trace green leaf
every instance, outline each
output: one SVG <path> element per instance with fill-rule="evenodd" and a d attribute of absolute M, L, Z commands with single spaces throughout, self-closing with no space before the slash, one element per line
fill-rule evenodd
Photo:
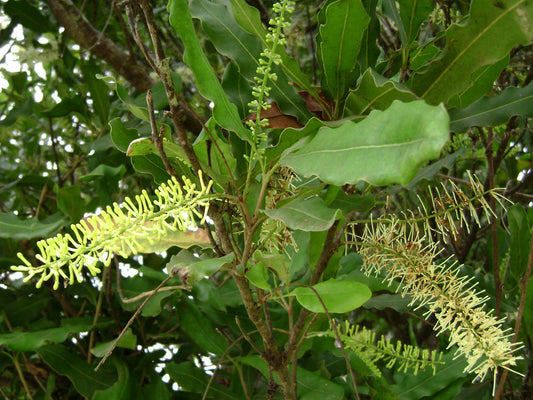
<path fill-rule="evenodd" d="M 329 229 L 333 224 L 337 216 L 337 210 L 329 208 L 325 205 L 323 200 L 319 197 L 303 198 L 300 197 L 276 209 L 266 209 L 262 211 L 270 217 L 283 221 L 290 229 L 297 229 L 305 231 L 323 231 Z"/>
<path fill-rule="evenodd" d="M 78 221 L 83 218 L 85 211 L 85 205 L 83 200 L 81 196 L 81 186 L 76 185 L 57 188 L 56 194 L 57 195 L 56 199 L 58 208 L 66 215 L 68 215 L 72 221 Z"/>
<path fill-rule="evenodd" d="M 469 88 L 463 92 L 457 95 L 455 95 L 448 101 L 446 105 L 448 109 L 455 108 L 465 108 L 483 96 L 488 94 L 494 89 L 494 83 L 498 78 L 502 71 L 509 63 L 509 55 L 508 55 L 495 64 L 485 66 L 476 71 L 472 76 L 472 80 Z"/>
<path fill-rule="evenodd" d="M 531 231 L 527 214 L 524 208 L 521 204 L 515 204 L 508 209 L 507 214 L 508 225 L 510 233 L 510 271 L 513 276 L 518 282 L 525 272 L 528 261 L 528 257 L 530 249 L 530 243 Z"/>
<path fill-rule="evenodd" d="M 396 374 L 394 378 L 399 378 L 400 382 L 391 386 L 391 388 L 399 399 L 406 400 L 418 400 L 428 396 L 431 398 L 436 394 L 456 381 L 462 378 L 466 375 L 463 371 L 466 364 L 463 358 L 454 359 L 453 351 L 443 356 L 442 361 L 446 364 L 437 366 L 437 371 L 434 375 L 431 369 L 419 372 L 416 376 L 412 375 Z"/>
<path fill-rule="evenodd" d="M 317 284 L 313 286 L 327 309 L 329 313 L 345 313 L 354 310 L 362 305 L 370 298 L 372 293 L 368 287 L 362 283 L 350 281 L 346 281 L 328 280 Z M 307 309 L 315 313 L 321 313 L 325 312 L 323 306 L 314 291 L 307 287 L 298 287 L 291 292 L 291 295 L 295 295 L 300 304 Z"/>
<path fill-rule="evenodd" d="M 240 73 L 251 82 L 257 76 L 256 70 L 260 65 L 260 55 L 263 50 L 261 40 L 243 29 L 235 20 L 231 12 L 229 0 L 211 0 L 210 2 L 198 1 L 191 1 L 190 4 L 192 16 L 201 20 L 204 29 L 219 52 L 237 63 Z M 273 66 L 271 70 L 277 74 L 277 80 L 268 80 L 268 86 L 272 88 L 271 96 L 285 113 L 296 116 L 300 121 L 305 122 L 311 115 L 304 101 L 297 93 L 293 86 L 289 84 L 288 80 L 281 67 Z"/>
<path fill-rule="evenodd" d="M 340 400 L 344 399 L 344 390 L 342 386 L 332 381 L 298 366 L 297 370 L 298 392 L 298 398 L 301 400 Z"/>
<path fill-rule="evenodd" d="M 90 325 L 73 325 L 71 326 L 61 327 L 44 330 L 29 332 L 17 332 L 4 334 L 0 334 L 0 346 L 4 346 L 15 351 L 34 351 L 47 344 L 52 343 L 60 343 L 66 340 L 71 333 L 77 333 L 90 331 L 93 327 Z"/>
<path fill-rule="evenodd" d="M 410 80 L 410 86 L 414 92 L 431 104 L 446 103 L 452 96 L 463 92 L 471 85 L 472 75 L 484 66 L 494 64 L 501 60 L 517 44 L 528 45 L 531 41 L 531 35 L 533 19 L 533 3 L 527 0 L 503 0 L 497 1 L 473 0 L 471 4 L 470 17 L 466 24 L 454 24 L 446 31 L 446 39 L 447 43 L 443 56 L 436 60 L 423 72 L 415 73 Z"/>
<path fill-rule="evenodd" d="M 61 375 L 67 376 L 79 393 L 84 396 L 91 398 L 96 391 L 108 389 L 113 386 L 115 379 L 114 374 L 110 373 L 109 368 L 104 365 L 104 368 L 95 373 L 94 366 L 89 365 L 86 361 L 71 353 L 63 345 L 50 345 L 38 349 L 37 352 L 46 364 L 47 364 L 54 370 Z"/>
<path fill-rule="evenodd" d="M 153 142 L 152 137 L 142 137 L 134 140 L 130 143 L 126 152 L 126 155 L 131 157 L 134 156 L 138 156 L 150 154 L 154 154 L 159 155 L 159 153 Z M 189 163 L 188 159 L 185 152 L 181 146 L 166 139 L 163 139 L 163 148 L 167 157 L 172 158 L 177 158 L 182 161 Z"/>
<path fill-rule="evenodd" d="M 41 221 L 36 218 L 25 219 L 21 219 L 15 215 L 10 213 L 0 213 L 0 238 L 10 238 L 16 240 L 27 240 L 49 236 L 55 233 L 64 226 L 65 221 L 60 213 L 55 214 Z"/>
<path fill-rule="evenodd" d="M 100 164 L 92 170 L 87 174 L 81 177 L 80 176 L 80 180 L 85 181 L 90 181 L 102 177 L 116 177 L 119 179 L 123 177 L 126 171 L 126 166 L 122 165 L 115 167 L 108 165 L 104 164 Z"/>
<path fill-rule="evenodd" d="M 96 113 L 102 125 L 105 125 L 108 121 L 110 109 L 110 101 L 109 88 L 102 80 L 97 78 L 96 74 L 101 74 L 102 72 L 96 65 L 82 65 L 81 69 L 84 81 L 87 85 L 93 102 L 92 106 Z"/>
<path fill-rule="evenodd" d="M 362 70 L 366 70 L 371 67 L 374 67 L 380 55 L 381 51 L 378 45 L 378 38 L 380 34 L 380 23 L 376 9 L 379 0 L 363 0 L 363 4 L 365 7 L 367 13 L 370 17 L 370 20 L 361 41 L 361 47 L 358 58 L 358 61 Z"/>
<path fill-rule="evenodd" d="M 418 35 L 420 26 L 428 17 L 434 7 L 430 0 L 398 0 L 400 8 L 400 15 L 408 44 L 415 40 Z"/>
<path fill-rule="evenodd" d="M 187 250 L 182 250 L 177 254 L 172 256 L 166 267 L 167 271 L 171 276 L 176 274 L 176 269 L 185 269 L 188 276 L 188 284 L 193 284 L 216 272 L 225 265 L 230 263 L 235 259 L 235 255 L 232 253 L 226 255 L 222 257 L 214 258 L 201 258 L 197 257 L 191 252 Z"/>
<path fill-rule="evenodd" d="M 233 61 L 228 63 L 222 79 L 222 86 L 230 102 L 237 106 L 239 112 L 239 116 L 243 119 L 249 114 L 249 108 L 248 104 L 253 100 L 252 91 L 250 84 L 239 71 L 237 64 Z"/>
<path fill-rule="evenodd" d="M 44 111 L 39 112 L 39 115 L 44 117 L 53 118 L 63 117 L 69 115 L 73 113 L 77 113 L 83 116 L 87 115 L 87 106 L 80 95 L 75 97 L 69 97 L 62 99 L 60 103 L 55 105 L 50 110 Z"/>
<path fill-rule="evenodd" d="M 407 313 L 413 308 L 409 307 L 410 302 L 413 300 L 409 297 L 404 296 L 400 294 L 382 294 L 380 295 L 374 296 L 365 303 L 364 308 L 369 309 L 374 308 L 378 310 L 382 310 L 386 308 L 390 308 L 400 313 Z"/>
<path fill-rule="evenodd" d="M 338 128 L 322 127 L 311 141 L 298 150 L 282 157 L 281 162 L 304 176 L 316 175 L 325 182 L 340 186 L 347 183 L 352 184 L 363 180 L 375 185 L 387 185 L 392 183 L 407 184 L 416 174 L 419 168 L 429 160 L 438 157 L 443 146 L 448 138 L 448 116 L 443 106 L 430 106 L 421 101 L 406 103 L 396 101 L 385 111 L 374 111 L 363 121 L 357 124 L 347 120 Z"/>
<path fill-rule="evenodd" d="M 131 328 L 129 328 L 119 341 L 117 345 L 119 347 L 128 349 L 133 350 L 136 348 L 137 341 L 137 337 L 132 332 Z M 109 352 L 108 351 L 112 349 L 115 342 L 115 340 L 99 343 L 90 350 L 93 355 L 97 357 L 102 357 Z"/>
<path fill-rule="evenodd" d="M 118 375 L 116 382 L 109 388 L 104 390 L 100 390 L 95 393 L 92 400 L 114 400 L 129 399 L 131 398 L 130 379 L 130 373 L 127 365 L 114 359 L 112 359 L 116 368 Z M 156 397 L 151 397 L 152 400 Z"/>
<path fill-rule="evenodd" d="M 322 65 L 323 79 L 322 85 L 326 92 L 330 94 L 337 103 L 341 100 L 347 90 L 354 84 L 357 77 L 353 73 L 361 46 L 363 35 L 370 19 L 360 0 L 338 0 L 328 4 L 324 11 L 324 23 L 320 25 L 317 43 L 319 58 Z"/>
<path fill-rule="evenodd" d="M 383 0 L 383 5 L 382 3 L 383 10 L 385 14 L 397 27 L 401 42 L 404 47 L 407 46 L 408 42 L 407 35 L 403 24 L 403 20 L 397 7 L 396 0 Z"/>
<path fill-rule="evenodd" d="M 198 90 L 204 97 L 212 101 L 215 105 L 213 111 L 214 117 L 221 126 L 236 133 L 243 140 L 251 142 L 251 134 L 249 130 L 244 127 L 239 116 L 236 106 L 230 103 L 223 90 L 221 84 L 209 63 L 203 51 L 199 40 L 196 35 L 192 19 L 189 10 L 188 4 L 186 0 L 172 0 L 169 2 L 170 22 L 182 40 L 185 47 L 184 61 L 192 70 Z"/>
<path fill-rule="evenodd" d="M 407 88 L 400 84 L 387 79 L 371 69 L 365 71 L 357 88 L 351 91 L 347 98 L 345 108 L 345 116 L 356 115 L 364 115 L 373 110 L 384 110 L 391 106 L 394 100 L 398 100 L 404 102 L 408 102 L 420 99 Z"/>
<path fill-rule="evenodd" d="M 131 113 L 138 118 L 144 121 L 148 122 L 150 121 L 147 107 L 139 106 L 135 101 L 128 93 L 126 89 L 120 84 L 116 81 L 115 86 L 116 92 L 121 101 L 125 104 Z M 146 104 L 145 99 L 142 104 Z"/>
<path fill-rule="evenodd" d="M 134 168 L 138 171 L 143 173 L 147 173 L 152 175 L 156 183 L 160 184 L 167 181 L 170 177 L 166 170 L 166 169 L 159 155 L 149 154 L 145 156 L 135 156 L 131 157 L 131 161 Z"/>
<path fill-rule="evenodd" d="M 267 31 L 263 25 L 260 18 L 259 11 L 254 7 L 249 5 L 243 0 L 230 0 L 232 12 L 235 19 L 239 24 L 243 28 L 248 32 L 255 35 L 261 40 L 263 47 L 267 47 L 266 37 Z M 309 93 L 316 100 L 321 104 L 322 101 L 315 88 L 310 82 L 308 77 L 302 72 L 297 61 L 293 58 L 288 56 L 284 47 L 279 47 L 277 51 L 281 58 L 281 67 L 285 73 L 295 84 L 299 88 Z"/>
<path fill-rule="evenodd" d="M 315 400 L 340 400 L 344 399 L 344 391 L 343 387 L 330 380 L 309 371 L 303 368 L 299 367 L 297 369 L 297 381 L 298 399 Z M 269 378 L 269 369 L 265 361 L 259 355 L 252 355 L 239 358 L 239 363 L 250 366 L 258 370 L 265 378 Z M 273 379 L 277 379 L 276 375 Z"/>
<path fill-rule="evenodd" d="M 526 332 L 530 339 L 533 338 L 533 307 L 525 307 L 523 317 L 523 325 Z M 533 304 L 533 276 L 527 281 L 527 288 L 525 304 Z"/>
<path fill-rule="evenodd" d="M 112 119 L 109 123 L 111 131 L 110 135 L 115 147 L 125 154 L 128 149 L 129 145 L 134 140 L 139 138 L 138 130 L 131 128 L 126 128 L 123 122 L 119 117 Z"/>
<path fill-rule="evenodd" d="M 210 320 L 204 315 L 200 311 L 196 305 L 191 301 L 184 299 L 184 306 L 180 311 L 181 325 L 184 332 L 203 350 L 220 356 L 224 353 L 227 347 L 224 337 L 217 333 L 217 331 Z"/>
<path fill-rule="evenodd" d="M 137 275 L 138 276 L 121 281 L 121 286 L 124 298 L 130 299 L 146 293 L 150 292 L 156 288 L 159 281 L 144 278 Z M 173 291 L 168 290 L 156 293 L 146 304 L 141 312 L 141 316 L 146 317 L 156 317 L 162 312 L 162 301 L 173 295 Z M 135 311 L 146 298 L 146 295 L 133 302 L 121 302 L 122 308 L 128 311 Z"/>
<path fill-rule="evenodd" d="M 193 362 L 189 361 L 178 363 L 168 363 L 165 368 L 165 371 L 169 374 L 171 379 L 177 383 L 181 387 L 190 392 L 203 394 L 207 390 L 210 377 L 202 369 L 195 366 Z M 236 395 L 230 393 L 228 389 L 222 386 L 216 382 L 212 382 L 209 388 L 208 395 L 206 398 L 227 399 L 237 399 Z"/>
<path fill-rule="evenodd" d="M 506 122 L 512 115 L 524 115 L 529 117 L 533 116 L 533 81 L 530 84 L 522 88 L 510 87 L 504 90 L 500 95 L 493 97 L 485 97 L 477 101 L 466 108 L 462 109 L 452 109 L 449 111 L 450 115 L 450 129 L 459 133 L 464 132 L 472 126 L 494 126 Z"/>
<path fill-rule="evenodd" d="M 12 19 L 34 32 L 41 33 L 53 31 L 54 27 L 47 16 L 43 15 L 38 8 L 26 0 L 8 0 L 3 6 L 3 11 Z"/>
<path fill-rule="evenodd" d="M 266 291 L 271 291 L 272 287 L 269 282 L 268 268 L 263 262 L 259 262 L 249 268 L 245 275 L 248 280 L 255 286 Z"/>

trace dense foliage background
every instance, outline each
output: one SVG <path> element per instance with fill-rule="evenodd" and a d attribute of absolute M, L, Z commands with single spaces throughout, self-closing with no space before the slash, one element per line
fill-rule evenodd
<path fill-rule="evenodd" d="M 217 0 L 127 1 L 77 0 L 1 0 L 0 187 L 0 394 L 9 399 L 121 399 L 270 398 L 335 399 L 351 398 L 394 399 L 485 399 L 493 397 L 523 399 L 532 397 L 533 283 L 530 278 L 533 174 L 531 117 L 533 113 L 533 4 L 526 0 L 419 0 L 359 0 L 297 1 L 285 31 L 286 44 L 275 49 L 281 58 L 267 99 L 276 104 L 261 114 L 270 121 L 265 140 L 255 138 L 240 120 L 256 118 L 250 109 L 261 51 L 269 46 L 265 30 L 274 14 L 272 1 Z M 416 219 L 424 208 L 440 258 L 465 264 L 458 271 L 489 298 L 485 307 L 499 318 L 513 341 L 523 342 L 513 373 L 500 368 L 493 388 L 492 372 L 481 382 L 463 370 L 468 364 L 450 343 L 450 332 L 435 333 L 436 317 L 424 315 L 429 306 L 409 306 L 413 295 L 403 296 L 376 275 L 363 275 L 364 228 L 387 214 Z M 53 287 L 53 279 L 36 288 L 37 277 L 27 282 L 9 267 L 22 264 L 18 252 L 37 266 L 37 241 L 68 230 L 69 225 L 145 189 L 150 193 L 172 175 L 197 181 L 198 169 L 214 181 L 210 225 L 170 235 L 156 246 L 141 242 L 139 255 L 118 256 L 96 277 L 83 267 L 80 282 Z M 443 362 L 417 372 L 419 363 L 400 352 L 387 359 L 376 343 L 383 336 L 392 342 L 438 351 Z M 302 286 L 331 280 L 373 292 L 367 302 L 349 293 L 325 293 L 326 308 Z M 481 194 L 448 220 L 435 218 L 452 203 L 444 195 L 472 190 L 469 174 L 480 180 Z M 145 299 L 149 299 L 100 370 L 93 370 Z M 376 340 L 352 344 L 346 322 L 375 332 Z M 167 267 L 195 267 L 202 273 L 187 283 L 182 273 L 168 281 Z M 391 143 L 416 143 L 401 150 L 379 141 L 385 131 Z M 437 227 L 448 224 L 457 235 L 448 236 Z M 334 318 L 343 337 L 330 326 Z M 154 100 L 146 102 L 149 87 Z M 164 281 L 164 289 L 153 292 Z"/>

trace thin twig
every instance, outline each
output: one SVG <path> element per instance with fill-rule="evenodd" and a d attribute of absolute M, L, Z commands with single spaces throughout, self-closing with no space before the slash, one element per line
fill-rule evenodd
<path fill-rule="evenodd" d="M 101 365 L 103 365 L 107 359 L 112 353 L 118 344 L 121 339 L 124 335 L 135 319 L 137 317 L 144 307 L 152 298 L 173 276 L 169 276 L 161 282 L 143 302 L 137 309 L 114 342 L 109 350 L 98 364 L 95 369 L 97 372 Z"/>
<path fill-rule="evenodd" d="M 220 359 L 216 364 L 220 365 L 229 352 L 238 342 L 244 338 L 244 336 L 240 336 L 240 337 L 234 340 L 228 347 L 222 355 Z M 215 369 L 212 374 L 203 394 L 202 400 L 206 400 L 208 392 L 218 370 L 219 369 Z M 243 389 L 245 393 L 246 398 L 249 399 L 249 396 L 244 385 L 242 381 L 241 384 L 243 384 Z"/>
<path fill-rule="evenodd" d="M 352 382 L 354 389 L 354 393 L 357 400 L 361 400 L 358 393 L 355 374 L 352 368 L 347 354 L 343 343 L 338 332 L 337 325 L 331 316 L 327 308 L 320 295 L 315 288 L 310 285 L 299 283 L 292 283 L 295 285 L 307 287 L 313 291 L 320 303 L 323 308 L 326 315 L 329 321 L 336 338 L 337 342 L 341 348 Z M 293 366 L 294 369 L 297 366 Z"/>

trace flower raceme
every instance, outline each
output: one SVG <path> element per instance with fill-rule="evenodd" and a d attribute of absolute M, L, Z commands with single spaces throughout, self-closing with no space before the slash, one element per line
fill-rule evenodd
<path fill-rule="evenodd" d="M 133 200 L 127 197 L 121 205 L 115 203 L 97 215 L 92 215 L 71 226 L 71 232 L 39 241 L 37 245 L 39 252 L 35 257 L 42 265 L 34 266 L 19 252 L 18 255 L 24 265 L 12 266 L 12 270 L 27 274 L 24 281 L 40 275 L 36 287 L 40 287 L 44 281 L 54 278 L 54 290 L 59 287 L 60 277 L 70 284 L 82 280 L 81 269 L 86 266 L 93 276 L 101 272 L 98 263 L 109 266 L 113 253 L 126 257 L 146 250 L 146 244 L 151 245 L 167 235 L 169 231 L 183 231 L 196 226 L 195 218 L 199 218 L 203 224 L 209 205 L 211 181 L 205 185 L 200 171 L 199 175 L 200 187 L 183 177 L 184 185 L 180 185 L 174 177 L 161 185 L 155 191 L 155 198 L 151 198 L 145 190 Z M 68 275 L 62 268 L 68 264 Z M 203 214 L 199 211 L 203 206 Z"/>
<path fill-rule="evenodd" d="M 440 253 L 437 243 L 427 243 L 425 235 L 420 233 L 415 224 L 410 224 L 393 217 L 388 217 L 378 221 L 371 227 L 367 227 L 362 236 L 360 253 L 364 256 L 363 269 L 365 273 L 379 275 L 383 273 L 390 282 L 400 280 L 402 296 L 408 294 L 413 298 L 411 304 L 417 304 L 417 308 L 427 306 L 426 317 L 433 313 L 437 321 L 435 329 L 438 333 L 449 332 L 450 346 L 457 345 L 457 356 L 463 355 L 467 362 L 466 372 L 475 374 L 475 379 L 483 380 L 489 372 L 494 371 L 499 367 L 510 369 L 520 357 L 513 355 L 518 348 L 510 341 L 508 332 L 501 328 L 502 321 L 482 309 L 487 297 L 480 297 L 471 284 L 471 279 L 459 276 L 460 266 L 455 263 L 448 265 L 448 260 L 441 262 L 434 262 Z"/>

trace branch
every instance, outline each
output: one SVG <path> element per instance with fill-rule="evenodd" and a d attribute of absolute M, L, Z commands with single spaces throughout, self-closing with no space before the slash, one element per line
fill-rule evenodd
<path fill-rule="evenodd" d="M 83 48 L 88 50 L 95 56 L 103 60 L 108 64 L 140 91 L 143 92 L 152 87 L 154 83 L 144 68 L 136 61 L 134 57 L 126 52 L 112 41 L 109 37 L 97 30 L 73 4 L 68 0 L 48 0 L 48 4 L 57 22 L 64 27 L 67 34 L 77 43 Z"/>

